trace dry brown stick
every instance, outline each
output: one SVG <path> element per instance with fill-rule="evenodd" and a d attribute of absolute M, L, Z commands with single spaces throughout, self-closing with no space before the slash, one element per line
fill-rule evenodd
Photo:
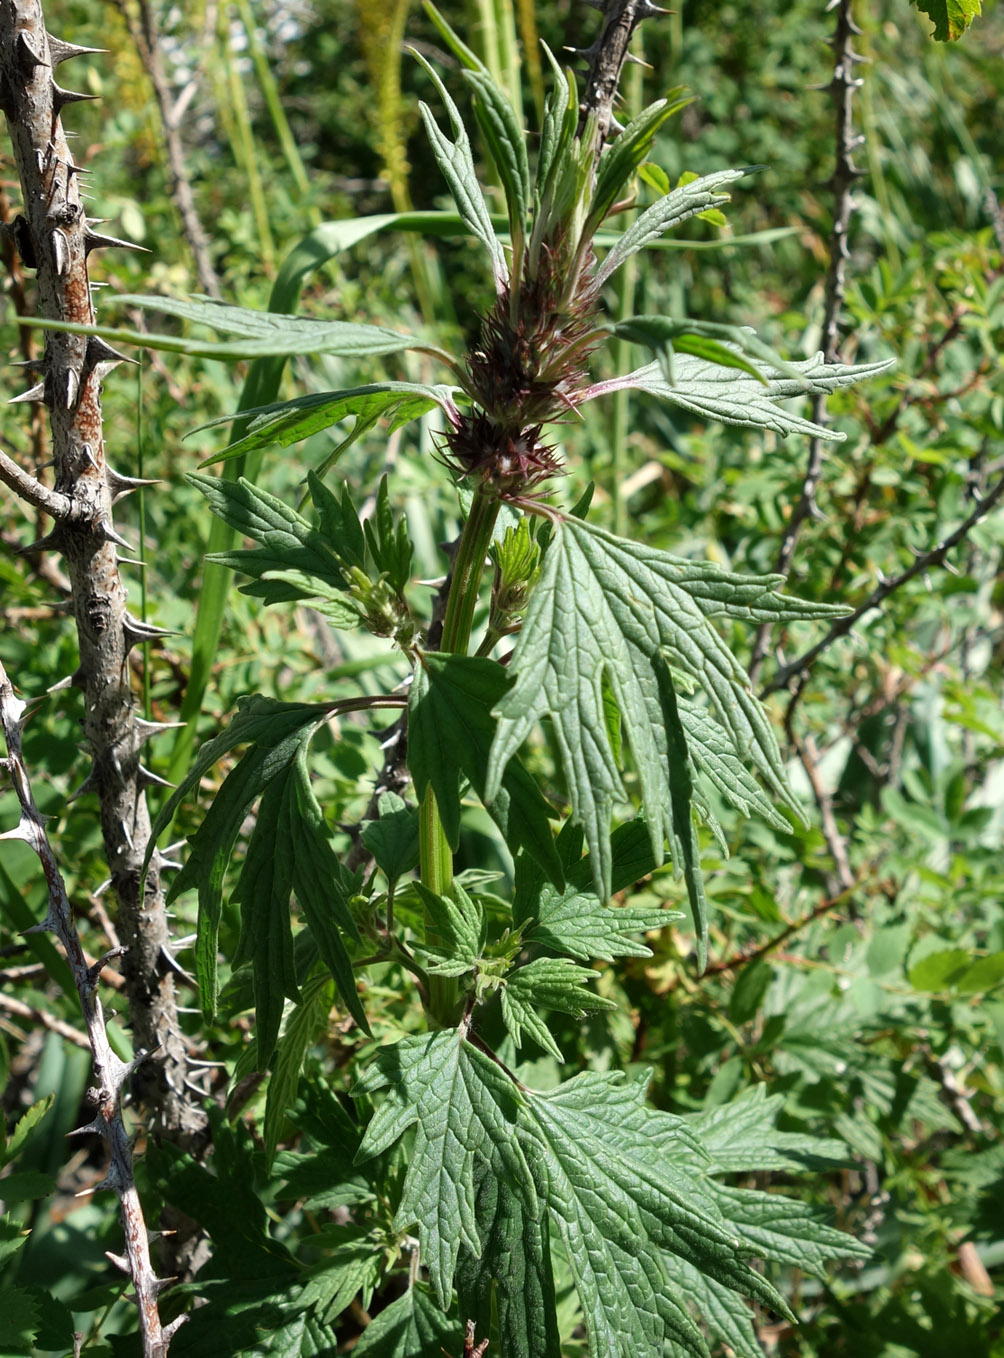
<path fill-rule="evenodd" d="M 20 805 L 19 824 L 0 838 L 23 840 L 37 853 L 47 883 L 48 907 L 45 919 L 36 929 L 53 931 L 63 946 L 73 975 L 93 1057 L 96 1084 L 87 1094 L 96 1111 L 94 1121 L 77 1131 L 99 1134 L 109 1147 L 110 1163 L 105 1179 L 98 1187 L 112 1189 L 118 1197 L 125 1240 L 124 1267 L 135 1288 L 144 1358 L 166 1358 L 172 1327 L 162 1327 L 156 1298 L 164 1283 L 155 1275 L 150 1256 L 148 1235 L 133 1176 L 130 1144 L 121 1113 L 121 1091 L 132 1070 L 111 1048 L 97 988 L 97 969 L 88 966 L 78 936 L 64 882 L 41 815 L 34 800 L 22 754 L 21 739 L 27 705 L 17 698 L 5 670 L 0 662 L 0 719 L 8 752 L 2 764 L 10 776 Z M 72 1041 L 79 1037 L 71 1028 Z"/>
<path fill-rule="evenodd" d="M 838 358 L 840 317 L 845 295 L 848 251 L 847 238 L 853 205 L 852 186 L 860 174 L 853 161 L 853 153 L 861 139 L 854 134 L 852 104 L 853 95 L 863 82 L 854 75 L 854 68 L 862 59 L 851 47 L 853 35 L 860 32 L 852 17 L 852 0 L 832 0 L 828 8 L 837 8 L 836 28 L 832 42 L 834 57 L 833 77 L 829 86 L 834 101 L 836 162 L 831 182 L 834 198 L 834 214 L 830 240 L 830 259 L 826 282 L 822 330 L 822 351 L 826 362 L 833 362 Z M 774 570 L 783 575 L 788 575 L 802 528 L 809 517 L 817 513 L 816 494 L 823 469 L 824 443 L 815 436 L 810 441 L 801 494 L 786 528 Z M 755 686 L 769 648 L 769 623 L 757 630 L 749 672 Z M 818 424 L 826 418 L 825 397 L 817 396 L 813 401 L 812 420 Z"/>
<path fill-rule="evenodd" d="M 133 1091 L 150 1105 L 155 1129 L 180 1142 L 195 1143 L 205 1134 L 205 1115 L 186 1093 L 187 1059 L 178 1021 L 173 975 L 168 959 L 169 933 L 156 853 L 144 885 L 142 866 L 151 832 L 145 789 L 152 777 L 141 765 L 140 748 L 160 728 L 137 718 L 129 673 L 129 651 L 161 633 L 129 613 L 116 550 L 123 541 L 114 526 L 112 502 L 140 484 L 110 468 L 106 462 L 100 398 L 101 381 L 123 358 L 98 338 L 48 331 L 41 365 L 42 380 L 23 395 L 48 409 L 55 483 L 51 494 L 40 497 L 35 486 L 23 487 L 55 517 L 55 527 L 36 547 L 61 551 L 70 585 L 80 654 L 79 667 L 64 681 L 83 690 L 83 744 L 93 760 L 86 787 L 97 794 L 105 851 L 119 910 L 119 931 L 128 951 L 124 962 L 135 1045 L 147 1055 L 133 1080 Z M 0 0 L 0 106 L 5 112 L 22 189 L 24 213 L 14 233 L 23 261 L 37 272 L 38 315 L 87 326 L 95 322 L 86 259 L 95 248 L 123 243 L 101 235 L 89 224 L 79 196 L 79 172 L 62 124 L 61 110 L 82 97 L 59 85 L 56 69 L 85 50 L 48 36 L 39 0 Z"/>
<path fill-rule="evenodd" d="M 116 6 L 123 15 L 138 54 L 152 86 L 159 114 L 167 160 L 170 194 L 181 219 L 182 229 L 191 250 L 201 287 L 210 297 L 222 298 L 219 278 L 211 259 L 209 239 L 201 222 L 186 165 L 185 150 L 180 131 L 183 104 L 175 102 L 164 68 L 158 16 L 147 0 L 136 0 L 135 9 L 124 0 L 115 0 Z"/>
<path fill-rule="evenodd" d="M 33 1025 L 43 1027 L 84 1050 L 92 1050 L 88 1036 L 64 1021 L 42 1009 L 28 1004 L 17 998 L 0 992 L 0 1009 L 13 1016 L 26 1019 Z"/>

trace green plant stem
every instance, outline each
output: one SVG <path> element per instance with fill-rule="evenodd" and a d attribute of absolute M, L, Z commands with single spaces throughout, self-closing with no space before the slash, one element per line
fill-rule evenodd
<path fill-rule="evenodd" d="M 233 56 L 227 22 L 230 7 L 222 5 L 220 13 L 220 42 L 226 76 L 228 96 L 235 119 L 237 139 L 233 148 L 247 179 L 248 194 L 256 224 L 262 265 L 266 274 L 271 275 L 274 271 L 275 248 L 270 225 L 269 215 L 258 162 L 253 129 L 242 81 Z"/>
<path fill-rule="evenodd" d="M 499 509 L 499 500 L 478 490 L 474 495 L 455 558 L 444 623 L 441 650 L 448 653 L 467 654 L 481 579 Z M 419 835 L 421 882 L 430 890 L 441 896 L 450 890 L 453 880 L 452 853 L 444 831 L 435 796 L 430 787 L 420 808 Z M 458 1016 L 459 988 L 455 978 L 429 977 L 427 1008 L 432 1021 L 439 1026 L 452 1025 Z M 436 938 L 427 914 L 426 923 L 428 941 L 435 942 Z"/>

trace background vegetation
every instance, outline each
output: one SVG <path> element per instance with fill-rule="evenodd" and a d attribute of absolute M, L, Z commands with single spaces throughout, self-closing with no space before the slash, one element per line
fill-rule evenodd
<path fill-rule="evenodd" d="M 846 441 L 825 454 L 814 513 L 802 525 L 790 571 L 793 593 L 860 606 L 886 581 L 904 580 L 815 659 L 806 682 L 783 683 L 784 665 L 824 633 L 819 626 L 773 638 L 760 669 L 810 818 L 782 833 L 722 810 L 731 857 L 704 845 L 711 918 L 711 966 L 696 978 L 691 933 L 671 927 L 649 938 L 653 956 L 601 967 L 599 991 L 619 1008 L 554 1029 L 566 1059 L 583 1070 L 649 1070 L 656 1105 L 675 1111 L 710 1110 L 766 1085 L 783 1099 L 782 1128 L 845 1141 L 848 1165 L 797 1181 L 874 1254 L 819 1281 L 791 1268 L 780 1281 L 803 1321 L 800 1329 L 762 1317 L 760 1340 L 772 1354 L 939 1358 L 1004 1354 L 1004 1145 L 1001 1128 L 1004 1027 L 1004 722 L 1001 701 L 1003 517 L 993 512 L 911 576 L 912 565 L 966 522 L 1004 475 L 1004 287 L 999 128 L 1004 98 L 1004 12 L 992 3 L 962 44 L 932 44 L 929 20 L 901 0 L 859 6 L 858 160 L 840 353 L 847 362 L 895 356 L 892 373 L 829 401 Z M 317 222 L 443 204 L 443 186 L 419 130 L 415 101 L 425 79 L 400 42 L 442 57 L 440 38 L 416 6 L 339 1 L 193 4 L 164 11 L 158 52 L 172 99 L 190 90 L 177 126 L 211 265 L 199 275 L 178 218 L 161 120 L 136 43 L 138 10 L 66 1 L 48 6 L 52 31 L 110 52 L 87 63 L 87 86 L 102 102 L 72 111 L 97 206 L 149 255 L 103 256 L 102 320 L 121 317 L 114 291 L 220 292 L 229 302 L 266 308 L 283 259 Z M 647 254 L 609 306 L 750 325 L 791 358 L 818 348 L 833 207 L 834 123 L 828 13 L 808 0 L 711 6 L 689 2 L 642 30 L 647 69 L 633 68 L 624 92 L 629 112 L 680 83 L 697 96 L 655 151 L 665 174 L 762 164 L 733 194 L 727 230 L 695 222 L 686 247 Z M 53 1100 L 10 1173 L 52 1176 L 59 1189 L 38 1198 L 30 1176 L 5 1192 L 6 1207 L 33 1229 L 1 1281 L 48 1294 L 34 1351 L 67 1353 L 79 1331 L 85 1353 L 131 1353 L 133 1317 L 105 1250 L 118 1251 L 118 1224 L 105 1196 L 74 1197 L 102 1177 L 101 1146 L 64 1140 L 78 1124 L 90 1064 L 52 943 L 19 933 L 44 911 L 44 887 L 28 849 L 11 843 L 0 860 L 0 1070 L 8 1126 L 33 1102 Z M 702 422 L 641 398 L 626 398 L 568 430 L 565 454 L 581 487 L 595 480 L 599 520 L 665 549 L 760 573 L 773 570 L 805 477 L 805 447 Z M 301 1251 L 339 1224 L 320 1196 L 287 1188 L 323 1112 L 316 1090 L 344 1088 L 343 1070 L 364 1039 L 321 988 L 300 1037 L 308 1077 L 293 1121 L 264 1117 L 268 1083 L 252 1073 L 247 985 L 235 975 L 214 1029 L 186 1015 L 215 1112 L 210 1168 L 187 1180 L 167 1149 L 150 1145 L 138 1163 L 151 1218 L 164 1191 L 209 1233 L 201 1279 L 226 1279 L 234 1214 L 265 1211 L 274 1238 Z M 182 475 L 221 444 L 219 431 L 189 432 L 236 409 L 241 376 L 211 360 L 156 355 L 106 383 L 107 430 L 116 466 L 162 483 L 123 507 L 123 524 L 147 564 L 130 585 L 151 620 L 178 633 L 144 657 L 137 677 L 150 717 L 175 720 L 187 682 L 211 516 Z M 472 245 L 389 231 L 343 249 L 309 277 L 302 307 L 312 315 L 381 323 L 465 345 L 487 286 Z M 309 702 L 341 675 L 370 693 L 393 677 L 394 658 L 357 634 L 334 634 L 311 611 L 267 610 L 232 590 L 198 726 L 199 741 L 215 734 L 244 692 Z M 75 695 L 61 690 L 43 704 L 26 731 L 25 755 L 54 830 L 87 950 L 97 958 L 115 936 L 99 887 L 105 875 L 92 802 L 66 800 L 79 780 Z M 3 501 L 3 661 L 24 696 L 38 696 L 75 666 L 75 642 L 60 610 L 59 558 L 14 553 L 37 533 Z M 341 461 L 346 480 L 372 494 L 385 470 L 407 515 L 420 578 L 439 575 L 437 544 L 456 536 L 458 508 L 436 462 L 435 429 L 368 430 Z M 339 827 L 361 821 L 381 758 L 378 732 L 346 719 L 321 755 L 326 809 Z M 260 482 L 289 500 L 338 441 L 329 430 L 287 454 L 267 453 Z M 285 379 L 289 394 L 374 380 L 385 369 L 320 358 L 299 362 Z M 540 4 L 531 19 L 552 48 L 589 44 L 588 10 Z M 392 967 L 369 993 L 375 1036 L 414 1023 Z M 489 25 L 506 6 L 444 4 L 444 14 L 479 52 L 499 50 Z M 488 824 L 469 819 L 461 860 L 508 870 Z M 340 1323 L 346 1347 L 388 1297 L 371 1302 L 362 1276 Z M 624 898 L 634 905 L 679 900 L 682 887 L 665 871 L 636 884 Z M 45 438 L 30 416 L 5 421 L 7 444 L 29 461 Z M 171 733 L 154 745 L 154 770 L 176 776 L 186 757 Z M 194 1322 L 178 1332 L 177 1352 L 220 1352 Z M 528 58 L 521 90 L 531 121 L 541 75 Z M 222 956 L 233 958 L 238 919 L 232 905 L 223 919 Z M 24 344 L 7 305 L 0 338 L 11 356 Z M 567 1301 L 564 1352 L 580 1353 L 574 1302 Z M 194 902 L 176 905 L 177 937 L 193 934 Z M 422 356 L 409 356 L 397 376 L 428 382 Z M 175 823 L 178 838 L 196 828 L 200 811 L 187 805 Z M 553 1057 L 538 1051 L 535 1079 L 557 1079 Z M 757 643 L 752 631 L 729 638 L 744 657 Z M 22 281 L 8 257 L 9 302 Z M 2 1333 L 0 1352 L 27 1352 Z M 528 54 L 531 15 L 519 9 Z"/>

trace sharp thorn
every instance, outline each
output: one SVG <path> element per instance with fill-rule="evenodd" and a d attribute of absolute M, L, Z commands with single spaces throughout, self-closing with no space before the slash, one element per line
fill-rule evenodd
<path fill-rule="evenodd" d="M 116 530 L 108 517 L 97 520 L 94 526 L 96 534 L 104 541 L 113 543 L 130 551 L 134 550 L 133 546 L 120 534 Z"/>
<path fill-rule="evenodd" d="M 47 689 L 48 694 L 54 693 L 58 691 L 75 687 L 82 689 L 86 686 L 82 670 L 79 668 L 74 672 L 58 681 Z"/>
<path fill-rule="evenodd" d="M 128 637 L 134 638 L 130 644 L 135 644 L 140 641 L 153 641 L 179 634 L 174 630 L 161 628 L 136 618 L 131 614 L 127 612 L 124 619 L 123 627 Z"/>
<path fill-rule="evenodd" d="M 80 379 L 75 369 L 67 368 L 64 374 L 64 405 L 67 410 L 72 410 L 75 405 L 79 391 Z"/>
<path fill-rule="evenodd" d="M 148 740 L 162 733 L 176 729 L 181 729 L 186 726 L 187 722 L 160 722 L 150 721 L 140 718 L 134 718 L 133 724 L 141 743 L 144 743 Z"/>
<path fill-rule="evenodd" d="M 62 551 L 61 540 L 61 526 L 57 525 L 49 533 L 38 539 L 17 549 L 17 555 L 28 555 L 46 551 Z"/>
<path fill-rule="evenodd" d="M 104 1136 L 106 1129 L 104 1124 L 97 1118 L 93 1122 L 71 1130 L 65 1134 L 68 1137 L 72 1137 L 88 1135 Z"/>
<path fill-rule="evenodd" d="M 23 393 L 14 397 L 8 399 L 8 404 L 23 403 L 46 403 L 45 385 L 44 381 L 35 385 Z"/>
<path fill-rule="evenodd" d="M 57 67 L 65 61 L 81 55 L 103 54 L 108 50 L 83 46 L 67 42 L 54 37 L 50 34 L 48 38 L 50 61 L 53 68 Z"/>
<path fill-rule="evenodd" d="M 66 801 L 68 804 L 73 802 L 90 792 L 97 791 L 97 780 L 95 776 L 95 771 L 92 769 L 77 788 L 67 796 Z"/>
<path fill-rule="evenodd" d="M 144 252 L 149 252 L 146 247 L 121 239 L 92 231 L 88 228 L 84 234 L 85 253 L 90 254 L 91 250 L 110 247 L 117 247 Z"/>
<path fill-rule="evenodd" d="M 137 766 L 137 781 L 140 787 L 157 786 L 174 789 L 177 785 L 158 775 L 141 764 Z"/>
<path fill-rule="evenodd" d="M 132 359 L 121 353 L 100 337 L 92 335 L 88 337 L 85 354 L 85 364 L 89 370 L 103 363 L 117 364 L 123 362 L 136 364 L 137 360 Z"/>
<path fill-rule="evenodd" d="M 129 1262 L 125 1256 L 116 1254 L 111 1251 L 106 1251 L 105 1256 L 114 1266 L 131 1278 L 131 1270 Z"/>
<path fill-rule="evenodd" d="M 106 480 L 114 503 L 125 496 L 143 488 L 159 484 L 159 478 L 138 478 L 122 475 L 110 467 L 106 467 Z"/>
<path fill-rule="evenodd" d="M 58 277 L 68 273 L 70 262 L 70 253 L 68 240 L 62 229 L 57 228 L 52 231 L 51 236 L 55 272 Z"/>
<path fill-rule="evenodd" d="M 63 89 L 54 80 L 52 90 L 54 111 L 58 114 L 66 106 L 72 103 L 93 100 L 100 97 L 96 95 Z"/>

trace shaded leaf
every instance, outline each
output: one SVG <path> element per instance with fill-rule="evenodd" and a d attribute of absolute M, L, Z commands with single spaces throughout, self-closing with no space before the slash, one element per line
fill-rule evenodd
<path fill-rule="evenodd" d="M 447 838 L 453 849 L 458 848 L 460 831 L 460 791 L 458 771 L 465 775 L 500 828 L 509 847 L 529 853 L 551 880 L 564 880 L 549 823 L 555 813 L 518 759 L 509 764 L 491 801 L 484 800 L 489 757 L 496 724 L 491 712 L 511 682 L 502 666 L 493 660 L 428 653 L 419 656 L 409 697 L 409 731 L 408 762 L 419 801 L 430 786 L 434 791 Z"/>
<path fill-rule="evenodd" d="M 459 1321 L 446 1317 L 424 1284 L 416 1283 L 375 1317 L 364 1331 L 353 1352 L 359 1358 L 443 1358 L 444 1352 L 460 1353 L 463 1342 L 462 1332 Z"/>

